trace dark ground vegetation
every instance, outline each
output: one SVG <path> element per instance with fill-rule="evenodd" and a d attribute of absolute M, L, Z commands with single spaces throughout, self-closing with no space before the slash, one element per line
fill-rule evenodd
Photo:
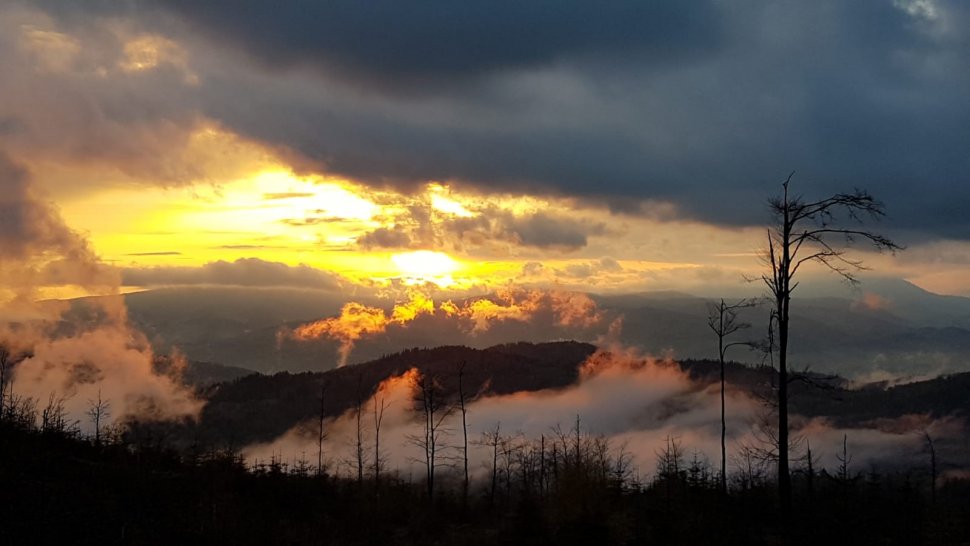
<path fill-rule="evenodd" d="M 779 525 L 775 489 L 763 475 L 732 475 L 730 496 L 723 499 L 709 465 L 688 459 L 677 445 L 657 453 L 657 477 L 642 484 L 623 467 L 622 455 L 605 454 L 596 438 L 586 435 L 551 440 L 542 452 L 526 447 L 512 466 L 499 465 L 494 489 L 487 484 L 474 488 L 466 504 L 456 484 L 443 484 L 433 503 L 428 502 L 422 482 L 388 474 L 361 482 L 317 474 L 311 466 L 271 463 L 248 469 L 233 452 L 178 453 L 151 439 L 123 434 L 110 436 L 100 444 L 54 425 L 45 430 L 5 419 L 0 437 L 0 544 L 784 544 L 960 544 L 970 540 L 970 481 L 950 480 L 931 495 L 925 476 L 917 471 L 842 475 L 796 473 L 795 518 L 787 534 Z"/>
<path fill-rule="evenodd" d="M 486 384 L 496 393 L 567 386 L 576 380 L 576 366 L 595 348 L 582 344 L 511 345 L 480 351 L 457 347 L 407 351 L 364 365 L 321 374 L 254 375 L 203 389 L 208 406 L 197 423 L 170 424 L 125 421 L 95 438 L 82 435 L 53 398 L 43 407 L 10 395 L 0 412 L 0 544 L 635 544 L 970 544 L 970 480 L 952 478 L 933 487 L 930 468 L 864 469 L 820 469 L 799 461 L 794 467 L 794 518 L 783 529 L 769 460 L 731 461 L 726 498 L 720 492 L 718 470 L 673 439 L 656 451 L 648 479 L 636 474 L 629 453 L 576 425 L 539 438 L 503 437 L 477 439 L 480 449 L 495 449 L 488 479 L 473 484 L 466 500 L 454 471 L 443 470 L 431 502 L 422 477 L 383 472 L 377 480 L 369 471 L 362 479 L 340 478 L 304 462 L 269 461 L 253 467 L 242 460 L 237 449 L 251 441 L 272 437 L 320 411 L 316 401 L 322 380 L 331 384 L 327 415 L 336 415 L 353 406 L 348 385 L 363 385 L 367 397 L 381 379 L 421 362 L 421 373 L 450 373 L 457 357 L 467 364 L 469 386 Z M 855 425 L 877 418 L 916 413 L 940 416 L 965 414 L 970 373 L 890 388 L 847 389 L 841 379 L 812 376 L 794 384 L 794 410 L 801 415 L 824 415 L 836 423 Z M 738 387 L 755 391 L 763 386 L 771 371 L 729 363 L 729 375 Z M 691 361 L 679 364 L 701 385 L 717 380 L 717 362 Z M 641 463 L 649 464 L 651 454 L 640 454 Z"/>

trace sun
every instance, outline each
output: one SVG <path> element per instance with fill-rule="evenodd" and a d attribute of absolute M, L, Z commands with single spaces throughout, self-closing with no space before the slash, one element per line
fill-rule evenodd
<path fill-rule="evenodd" d="M 391 259 L 401 275 L 407 280 L 413 282 L 420 282 L 431 281 L 443 286 L 452 283 L 451 274 L 460 268 L 460 264 L 445 253 L 425 250 L 392 254 Z"/>

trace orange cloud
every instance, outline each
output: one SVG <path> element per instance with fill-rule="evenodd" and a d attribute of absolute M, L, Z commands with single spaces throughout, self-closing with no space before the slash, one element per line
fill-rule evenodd
<path fill-rule="evenodd" d="M 425 295 L 418 293 L 412 293 L 408 302 L 394 306 L 390 321 L 403 324 L 411 321 L 423 314 L 434 314 L 435 309 L 435 305 L 433 301 Z"/>
<path fill-rule="evenodd" d="M 433 314 L 435 309 L 434 301 L 419 293 L 412 293 L 408 301 L 394 306 L 389 317 L 383 309 L 368 306 L 355 302 L 349 302 L 342 307 L 340 315 L 300 326 L 290 333 L 291 338 L 303 341 L 328 337 L 340 342 L 338 367 L 345 365 L 357 341 L 366 335 L 383 333 L 389 324 L 405 324 L 424 314 Z M 278 334 L 278 341 L 283 337 Z"/>
<path fill-rule="evenodd" d="M 488 330 L 495 321 L 514 320 L 529 322 L 539 311 L 546 310 L 552 313 L 557 324 L 564 327 L 579 328 L 588 328 L 600 323 L 603 317 L 595 302 L 587 295 L 582 293 L 553 290 L 507 290 L 499 292 L 494 298 L 482 298 L 467 304 L 458 314 L 467 318 L 472 322 L 472 332 L 480 332 Z"/>
<path fill-rule="evenodd" d="M 517 305 L 516 301 L 498 302 L 483 298 L 469 303 L 464 307 L 459 309 L 458 316 L 468 318 L 473 324 L 471 332 L 475 333 L 487 331 L 493 322 L 508 320 L 528 321 L 534 309 L 532 302 L 527 301 Z"/>
<path fill-rule="evenodd" d="M 404 327 L 422 315 L 457 320 L 459 330 L 473 335 L 488 331 L 495 323 L 510 320 L 530 323 L 539 312 L 549 313 L 558 326 L 570 328 L 590 328 L 600 323 L 603 317 L 595 302 L 584 294 L 559 291 L 524 290 L 505 290 L 491 297 L 482 297 L 457 304 L 450 300 L 437 304 L 426 295 L 416 291 L 410 293 L 408 301 L 395 304 L 389 314 L 383 309 L 353 302 L 344 305 L 339 316 L 327 318 L 300 326 L 290 332 L 282 331 L 278 334 L 278 342 L 287 337 L 301 341 L 306 341 L 326 337 L 340 342 L 338 367 L 345 365 L 357 341 L 366 336 L 380 334 L 392 325 Z"/>
<path fill-rule="evenodd" d="M 305 340 L 318 339 L 325 336 L 340 341 L 340 346 L 339 350 L 340 358 L 338 366 L 345 365 L 355 343 L 364 334 L 380 333 L 384 331 L 388 322 L 388 318 L 382 309 L 371 307 L 355 302 L 349 302 L 342 307 L 339 317 L 325 319 L 300 326 L 292 332 L 292 338 L 299 340 Z"/>

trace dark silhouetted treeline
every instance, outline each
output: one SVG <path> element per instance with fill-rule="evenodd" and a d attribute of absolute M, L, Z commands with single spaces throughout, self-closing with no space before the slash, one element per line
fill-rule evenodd
<path fill-rule="evenodd" d="M 930 496 L 922 472 L 862 473 L 797 472 L 795 476 L 795 500 L 800 516 L 787 531 L 779 528 L 774 488 L 762 472 L 731 474 L 729 497 L 721 496 L 713 467 L 673 438 L 657 450 L 655 477 L 645 483 L 632 473 L 627 455 L 604 439 L 576 428 L 556 431 L 537 440 L 498 436 L 494 475 L 473 487 L 468 503 L 462 503 L 460 481 L 442 482 L 432 505 L 420 480 L 388 472 L 379 482 L 318 475 L 310 464 L 272 461 L 248 469 L 236 453 L 227 451 L 179 453 L 155 440 L 116 430 L 97 445 L 66 423 L 52 423 L 45 429 L 7 415 L 0 429 L 0 544 L 763 544 L 960 544 L 970 540 L 970 481 L 949 480 Z"/>
<path fill-rule="evenodd" d="M 454 467 L 438 473 L 431 497 L 423 472 L 407 475 L 386 469 L 378 476 L 368 468 L 357 477 L 338 478 L 308 460 L 269 460 L 254 464 L 243 461 L 237 450 L 257 438 L 271 439 L 296 423 L 318 414 L 320 385 L 328 384 L 326 414 L 336 416 L 373 391 L 382 380 L 413 367 L 441 379 L 442 396 L 453 395 L 455 362 L 463 362 L 463 389 L 500 393 L 570 386 L 578 380 L 577 367 L 594 349 L 589 344 L 566 343 L 502 345 L 484 351 L 458 347 L 405 351 L 368 364 L 323 373 L 243 377 L 202 391 L 209 401 L 199 423 L 149 423 L 126 420 L 85 437 L 57 398 L 39 401 L 8 395 L 0 413 L 0 544 L 783 544 L 960 544 L 970 542 L 970 482 L 951 473 L 946 481 L 931 479 L 946 463 L 894 469 L 821 468 L 810 454 L 793 466 L 795 520 L 781 528 L 771 465 L 760 452 L 744 451 L 728 464 L 728 495 L 721 494 L 719 468 L 674 437 L 651 453 L 638 453 L 639 470 L 624 447 L 583 429 L 580 419 L 533 438 L 496 428 L 471 441 L 490 455 L 486 474 L 476 476 L 465 497 L 463 483 Z M 933 415 L 965 415 L 970 373 L 890 388 L 847 389 L 843 380 L 809 374 L 793 384 L 796 412 L 853 424 L 914 412 Z M 770 383 L 770 371 L 727 363 L 733 384 L 756 393 Z M 680 364 L 698 383 L 717 381 L 719 362 L 695 361 Z"/>

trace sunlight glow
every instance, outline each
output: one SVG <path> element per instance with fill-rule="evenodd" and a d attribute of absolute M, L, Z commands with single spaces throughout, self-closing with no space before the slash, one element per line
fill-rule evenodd
<path fill-rule="evenodd" d="M 732 237 L 693 225 L 648 223 L 650 229 L 641 229 L 632 218 L 615 223 L 603 210 L 566 199 L 510 193 L 484 196 L 453 187 L 445 182 L 430 181 L 410 193 L 391 187 L 379 189 L 327 174 L 297 174 L 269 151 L 216 125 L 203 123 L 193 132 L 181 157 L 207 174 L 192 185 L 165 186 L 123 177 L 95 193 L 65 195 L 61 205 L 66 221 L 88 235 L 104 261 L 118 267 L 199 266 L 211 262 L 252 258 L 294 266 L 303 264 L 339 275 L 350 282 L 393 289 L 431 284 L 452 292 L 493 290 L 513 282 L 606 293 L 644 287 L 704 274 L 697 266 L 714 255 L 734 270 L 745 265 L 750 257 L 730 254 L 751 246 L 748 234 L 736 232 Z M 585 248 L 566 254 L 515 243 L 537 214 L 583 218 L 589 223 L 605 217 L 617 234 L 653 232 L 672 225 L 683 239 L 678 245 L 652 249 L 657 261 L 630 260 L 622 238 L 593 237 Z M 102 176 L 59 164 L 37 173 L 38 179 L 52 181 L 52 188 L 66 187 L 79 176 Z M 406 235 L 403 239 L 372 245 L 361 241 L 381 229 Z"/>
<path fill-rule="evenodd" d="M 420 282 L 431 281 L 441 286 L 448 286 L 454 283 L 451 274 L 460 269 L 460 264 L 445 253 L 425 250 L 393 254 L 391 259 L 401 274 L 406 280 Z"/>
<path fill-rule="evenodd" d="M 429 193 L 432 208 L 437 211 L 461 217 L 471 217 L 475 215 L 459 202 L 451 198 L 448 188 L 439 184 L 428 184 L 428 195 Z"/>

